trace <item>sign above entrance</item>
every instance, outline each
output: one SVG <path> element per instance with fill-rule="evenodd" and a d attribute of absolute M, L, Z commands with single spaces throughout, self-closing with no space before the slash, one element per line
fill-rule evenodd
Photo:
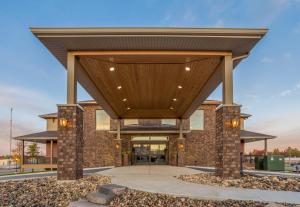
<path fill-rule="evenodd" d="M 134 136 L 136 137 L 132 137 L 131 140 L 132 141 L 168 141 L 168 137 L 166 136 Z"/>

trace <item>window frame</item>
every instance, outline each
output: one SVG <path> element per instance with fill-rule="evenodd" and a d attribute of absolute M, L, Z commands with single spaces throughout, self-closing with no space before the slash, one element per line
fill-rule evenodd
<path fill-rule="evenodd" d="M 190 129 L 191 130 L 198 130 L 203 131 L 205 128 L 205 110 L 201 109 L 197 109 L 190 117 L 189 121 Z M 200 127 L 192 128 L 192 123 L 191 125 L 192 121 L 192 116 L 198 111 L 202 111 L 202 126 L 199 128 Z"/>
<path fill-rule="evenodd" d="M 98 131 L 109 131 L 111 128 L 111 119 L 109 115 L 104 111 L 106 110 L 100 109 L 96 109 L 95 112 L 95 130 Z M 103 111 L 107 116 L 109 120 L 108 123 L 108 128 L 99 128 L 98 130 L 97 125 L 98 127 L 97 122 L 97 111 Z"/>

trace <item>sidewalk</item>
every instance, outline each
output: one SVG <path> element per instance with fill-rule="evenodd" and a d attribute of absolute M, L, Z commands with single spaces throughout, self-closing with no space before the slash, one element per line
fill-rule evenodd
<path fill-rule="evenodd" d="M 231 187 L 223 187 L 204 185 L 186 182 L 180 180 L 174 177 L 183 174 L 192 174 L 199 173 L 199 171 L 187 168 L 174 167 L 170 166 L 132 166 L 130 167 L 121 167 L 99 172 L 100 174 L 112 176 L 112 183 L 126 186 L 133 189 L 155 193 L 169 194 L 170 195 L 188 197 L 198 199 L 225 200 L 229 199 L 238 200 L 248 200 L 264 202 L 282 202 L 300 204 L 300 192 L 275 191 L 237 188 Z"/>
<path fill-rule="evenodd" d="M 48 171 L 44 172 L 30 173 L 22 174 L 10 175 L 0 176 L 0 182 L 16 180 L 32 179 L 46 177 L 52 176 L 56 176 L 57 171 Z M 89 168 L 86 168 L 83 170 L 84 174 L 89 174 L 94 173 L 105 170 L 113 168 L 110 166 L 106 166 L 108 167 Z"/>

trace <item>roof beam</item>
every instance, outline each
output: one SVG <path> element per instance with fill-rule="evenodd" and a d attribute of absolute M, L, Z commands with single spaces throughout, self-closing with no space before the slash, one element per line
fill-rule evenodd
<path fill-rule="evenodd" d="M 137 56 L 151 55 L 156 56 L 154 55 L 161 56 L 222 56 L 231 55 L 231 52 L 225 51 L 70 51 L 70 54 L 72 54 L 76 56 L 124 56 L 130 55 Z"/>
<path fill-rule="evenodd" d="M 78 81 L 85 89 L 96 101 L 109 115 L 110 117 L 114 119 L 118 119 L 119 118 L 115 111 L 114 111 L 110 105 L 106 100 L 92 80 L 84 69 L 82 65 L 80 64 L 78 60 L 76 60 L 75 65 L 76 65 Z"/>
<path fill-rule="evenodd" d="M 222 80 L 222 70 L 224 66 L 224 57 L 214 70 L 213 74 L 210 77 L 204 85 L 198 95 L 194 100 L 186 111 L 181 118 L 185 119 L 190 117 L 193 112 L 204 102 L 207 98 L 217 87 L 220 84 Z"/>

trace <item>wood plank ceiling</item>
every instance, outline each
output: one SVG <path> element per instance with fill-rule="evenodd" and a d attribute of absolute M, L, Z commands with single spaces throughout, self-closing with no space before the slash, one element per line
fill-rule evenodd
<path fill-rule="evenodd" d="M 80 63 L 103 96 L 120 118 L 180 118 L 188 108 L 199 93 L 201 93 L 201 89 L 217 67 L 221 60 L 221 56 L 157 56 L 153 55 L 137 56 L 130 55 L 126 56 L 81 56 L 78 58 Z M 187 66 L 190 70 L 186 70 Z"/>

